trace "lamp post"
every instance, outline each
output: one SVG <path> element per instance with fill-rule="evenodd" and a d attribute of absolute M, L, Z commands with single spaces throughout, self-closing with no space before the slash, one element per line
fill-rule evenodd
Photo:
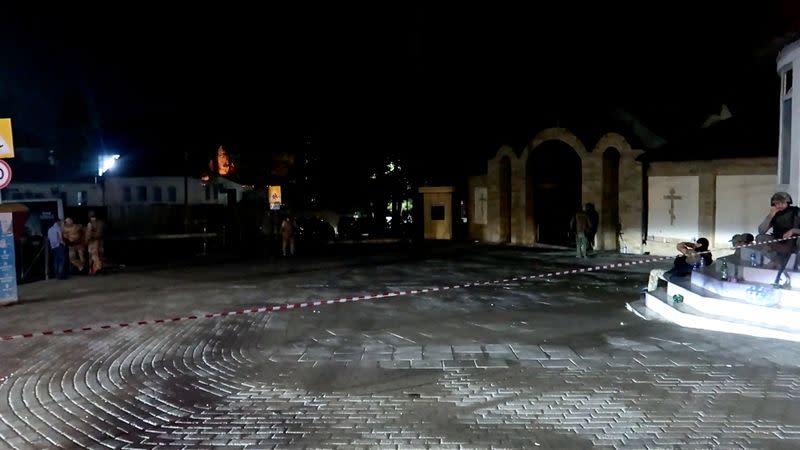
<path fill-rule="evenodd" d="M 184 154 L 184 218 L 184 232 L 188 234 L 189 228 L 189 210 L 188 193 L 188 189 L 189 151 L 185 149 Z"/>

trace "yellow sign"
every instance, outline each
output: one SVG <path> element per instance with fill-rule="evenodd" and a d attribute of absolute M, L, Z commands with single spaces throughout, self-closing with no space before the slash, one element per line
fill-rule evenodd
<path fill-rule="evenodd" d="M 0 158 L 14 158 L 14 149 L 12 132 L 11 119 L 0 119 Z"/>
<path fill-rule="evenodd" d="M 268 194 L 269 204 L 274 207 L 281 204 L 281 186 L 268 186 Z"/>

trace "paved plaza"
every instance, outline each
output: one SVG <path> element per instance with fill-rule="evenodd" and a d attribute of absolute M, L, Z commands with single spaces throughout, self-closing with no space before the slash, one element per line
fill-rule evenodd
<path fill-rule="evenodd" d="M 284 311 L 204 318 L 205 313 L 385 292 L 414 290 L 640 259 L 634 256 L 602 255 L 579 262 L 567 251 L 460 245 L 433 249 L 383 248 L 364 250 L 369 255 L 327 256 L 155 270 L 30 284 L 20 287 L 21 304 L 0 309 L 0 336 L 74 328 L 76 333 L 0 341 L 0 449 L 59 448 L 470 448 L 800 448 L 800 346 L 795 343 L 686 329 L 665 323 L 644 320 L 625 310 L 625 303 L 639 298 L 651 265 L 394 297 Z M 191 315 L 199 319 L 102 329 L 95 326 Z"/>

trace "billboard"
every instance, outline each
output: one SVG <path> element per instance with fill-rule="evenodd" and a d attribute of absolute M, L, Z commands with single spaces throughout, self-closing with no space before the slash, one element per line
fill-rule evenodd
<path fill-rule="evenodd" d="M 268 198 L 270 206 L 270 209 L 276 210 L 279 209 L 282 202 L 281 195 L 281 186 L 268 186 Z"/>
<path fill-rule="evenodd" d="M 8 212 L 0 213 L 0 305 L 4 305 L 18 302 L 15 247 L 12 220 L 12 213 Z"/>
<path fill-rule="evenodd" d="M 3 118 L 0 121 L 0 158 L 14 158 L 14 148 L 11 123 L 11 119 Z"/>

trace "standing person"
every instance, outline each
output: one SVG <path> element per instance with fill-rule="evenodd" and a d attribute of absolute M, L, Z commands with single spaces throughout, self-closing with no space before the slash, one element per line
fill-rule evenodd
<path fill-rule="evenodd" d="M 587 234 L 589 232 L 591 224 L 587 215 L 579 206 L 571 222 L 571 228 L 574 228 L 575 232 L 576 246 L 576 256 L 579 258 L 587 258 L 587 249 L 588 245 Z"/>
<path fill-rule="evenodd" d="M 48 230 L 47 236 L 53 258 L 53 265 L 56 278 L 62 280 L 66 278 L 65 249 L 61 222 L 58 218 Z"/>
<path fill-rule="evenodd" d="M 68 249 L 70 264 L 80 273 L 84 271 L 86 267 L 86 244 L 83 225 L 74 223 L 73 219 L 68 217 L 65 221 L 63 229 L 63 233 L 64 241 Z"/>
<path fill-rule="evenodd" d="M 282 250 L 283 256 L 287 256 L 287 251 L 288 249 L 288 254 L 293 256 L 295 252 L 295 224 L 294 219 L 290 216 L 286 216 L 282 222 L 280 230 L 282 239 Z"/>
<path fill-rule="evenodd" d="M 89 215 L 89 222 L 86 227 L 85 232 L 85 237 L 90 258 L 90 268 L 89 273 L 93 275 L 102 270 L 103 265 L 104 247 L 104 232 L 105 224 L 97 218 L 94 212 L 90 210 Z"/>
<path fill-rule="evenodd" d="M 589 220 L 590 226 L 587 232 L 587 251 L 594 251 L 595 238 L 598 230 L 599 224 L 599 214 L 595 208 L 595 205 L 592 203 L 586 203 L 585 208 L 585 212 Z"/>

